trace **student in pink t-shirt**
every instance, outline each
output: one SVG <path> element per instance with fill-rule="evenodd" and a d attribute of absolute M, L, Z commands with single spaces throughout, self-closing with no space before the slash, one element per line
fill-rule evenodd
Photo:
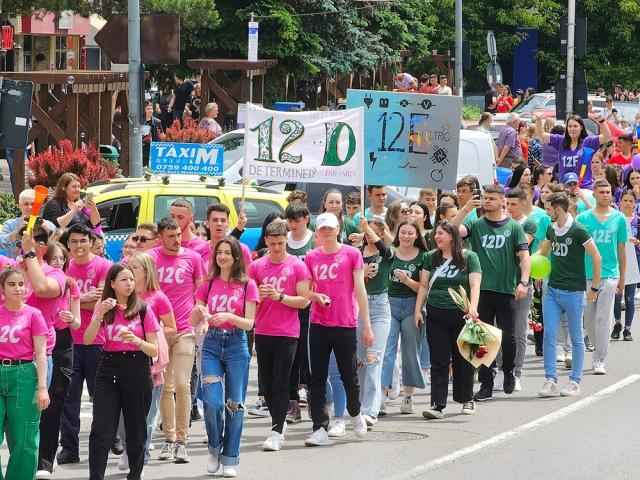
<path fill-rule="evenodd" d="M 260 303 L 257 311 L 255 333 L 255 345 L 258 363 L 258 373 L 272 420 L 271 430 L 262 447 L 266 451 L 279 451 L 284 440 L 283 430 L 289 405 L 289 379 L 296 352 L 300 330 L 298 310 L 306 308 L 309 303 L 309 281 L 311 276 L 305 264 L 296 257 L 287 253 L 287 223 L 283 220 L 275 220 L 266 227 L 265 238 L 268 254 L 251 264 L 249 268 L 249 276 L 259 285 Z"/>
<path fill-rule="evenodd" d="M 84 344 L 91 344 L 100 330 L 105 339 L 102 355 L 96 375 L 95 394 L 93 405 L 93 418 L 89 439 L 89 479 L 104 479 L 109 451 L 112 445 L 114 429 L 122 412 L 124 418 L 124 426 L 127 442 L 126 450 L 129 463 L 129 479 L 139 479 L 142 473 L 147 432 L 146 420 L 151 401 L 152 385 L 150 366 L 152 358 L 158 355 L 158 332 L 160 327 L 153 310 L 137 297 L 135 275 L 129 266 L 117 263 L 109 269 L 100 301 L 96 305 L 89 325 L 84 333 Z"/>
<path fill-rule="evenodd" d="M 52 381 L 49 387 L 50 403 L 49 407 L 42 412 L 40 424 L 40 440 L 38 462 L 38 471 L 43 478 L 53 471 L 54 460 L 59 444 L 59 436 L 61 416 L 64 404 L 71 381 L 73 362 L 73 343 L 70 329 L 75 330 L 80 327 L 80 292 L 75 280 L 65 276 L 64 292 L 58 303 L 56 310 L 54 327 L 56 335 L 55 346 L 52 353 L 53 369 Z M 68 267 L 69 255 L 66 249 L 60 242 L 48 242 L 43 258 L 47 265 L 64 273 Z"/>
<path fill-rule="evenodd" d="M 207 466 L 207 472 L 214 475 L 222 465 L 222 477 L 235 477 L 239 457 L 249 369 L 249 355 L 246 332 L 252 328 L 259 295 L 256 283 L 247 277 L 239 242 L 231 236 L 219 241 L 215 248 L 215 262 L 209 276 L 200 286 L 196 294 L 197 305 L 191 316 L 191 325 L 208 328 L 202 347 L 201 374 L 202 397 L 205 407 L 205 423 L 207 432 L 209 456 Z"/>
<path fill-rule="evenodd" d="M 193 206 L 191 202 L 184 198 L 178 198 L 170 205 L 170 217 L 176 221 L 180 227 L 181 233 L 181 246 L 192 250 L 202 256 L 209 252 L 208 243 L 202 239 L 191 230 L 191 226 L 194 220 L 193 210 Z"/>
<path fill-rule="evenodd" d="M 24 304 L 25 288 L 25 278 L 22 272 L 14 268 L 6 268 L 0 274 L 0 293 L 6 298 L 0 309 L 0 374 L 2 380 L 2 392 L 0 396 L 0 418 L 4 424 L 0 431 L 0 443 L 5 430 L 11 439 L 11 448 L 5 479 L 26 479 L 35 478 L 37 464 L 38 430 L 24 427 L 28 425 L 38 425 L 40 418 L 40 411 L 48 408 L 49 400 L 46 383 L 47 372 L 46 349 L 46 335 L 48 328 L 40 310 Z"/>
<path fill-rule="evenodd" d="M 181 231 L 177 222 L 169 217 L 164 217 L 158 222 L 157 229 L 161 246 L 147 251 L 156 263 L 158 279 L 161 289 L 170 301 L 174 312 L 177 333 L 168 339 L 170 360 L 165 373 L 165 381 L 160 403 L 160 410 L 163 422 L 163 432 L 166 439 L 158 460 L 173 460 L 177 463 L 189 463 L 189 458 L 186 450 L 186 446 L 191 410 L 191 396 L 190 392 L 191 374 L 194 362 L 196 338 L 193 327 L 188 320 L 195 306 L 194 294 L 206 273 L 202 257 L 193 251 L 181 246 Z"/>
<path fill-rule="evenodd" d="M 334 352 L 347 398 L 347 410 L 352 418 L 352 426 L 356 436 L 361 437 L 367 434 L 367 426 L 360 410 L 359 388 L 356 359 L 358 312 L 362 320 L 363 344 L 368 349 L 373 343 L 373 334 L 369 317 L 368 302 L 364 279 L 364 266 L 362 256 L 356 248 L 338 243 L 339 223 L 334 213 L 326 212 L 316 218 L 316 234 L 321 246 L 309 252 L 304 260 L 312 275 L 311 314 L 310 320 L 309 349 L 312 382 L 310 408 L 314 432 L 304 441 L 307 446 L 329 445 L 328 429 L 329 419 L 326 408 L 326 386 L 330 356 Z"/>
<path fill-rule="evenodd" d="M 60 441 L 62 449 L 57 456 L 58 464 L 79 463 L 79 443 L 81 398 L 85 379 L 90 398 L 94 398 L 94 388 L 96 371 L 101 357 L 104 338 L 100 332 L 91 346 L 83 343 L 83 334 L 89 324 L 96 303 L 101 297 L 104 284 L 107 273 L 112 264 L 107 260 L 90 252 L 93 236 L 92 232 L 85 225 L 77 223 L 67 230 L 67 243 L 72 259 L 67 270 L 67 275 L 75 280 L 80 290 L 81 325 L 78 329 L 71 332 L 74 345 L 72 379 L 63 408 L 60 427 Z"/>
<path fill-rule="evenodd" d="M 171 303 L 165 294 L 161 291 L 156 272 L 157 268 L 151 256 L 143 252 L 132 254 L 128 264 L 134 274 L 136 281 L 136 290 L 140 299 L 142 299 L 153 312 L 159 321 L 163 331 L 164 340 L 166 344 L 166 338 L 172 338 L 176 332 L 175 320 Z M 149 447 L 152 438 L 153 428 L 155 424 L 164 383 L 164 373 L 166 369 L 166 364 L 163 369 L 158 362 L 154 362 L 152 370 L 152 377 L 154 381 L 151 404 L 147 418 L 147 441 L 145 447 L 145 465 L 150 460 Z M 123 423 L 121 418 L 119 433 L 124 447 L 126 447 L 126 439 Z M 119 461 L 119 469 L 126 470 L 123 466 L 128 466 L 128 459 L 125 452 Z M 158 333 L 159 347 L 162 340 Z M 168 356 L 168 343 L 166 348 Z"/>

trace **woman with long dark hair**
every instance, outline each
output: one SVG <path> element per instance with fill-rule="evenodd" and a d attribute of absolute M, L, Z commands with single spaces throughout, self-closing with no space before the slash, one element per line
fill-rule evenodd
<path fill-rule="evenodd" d="M 426 250 L 419 228 L 411 219 L 405 219 L 399 223 L 393 245 L 397 250 L 391 266 L 391 280 L 389 284 L 389 297 L 391 312 L 391 319 L 390 330 L 385 350 L 382 372 L 382 379 L 383 397 L 387 393 L 392 384 L 393 369 L 396 361 L 399 338 L 401 342 L 402 368 L 402 378 L 404 389 L 404 396 L 399 411 L 404 414 L 413 413 L 412 394 L 416 388 L 426 388 L 420 364 L 420 354 L 424 332 L 424 326 L 414 324 L 414 313 L 417 292 L 423 272 L 422 267 Z"/>
<path fill-rule="evenodd" d="M 518 187 L 522 183 L 530 183 L 532 178 L 531 171 L 527 166 L 523 165 L 519 165 L 514 169 L 510 180 L 507 186 L 509 190 Z"/>
<path fill-rule="evenodd" d="M 421 279 L 415 310 L 415 320 L 418 325 L 423 319 L 421 310 L 426 298 L 427 312 L 426 326 L 431 356 L 431 406 L 422 413 L 426 419 L 436 419 L 443 418 L 448 395 L 449 365 L 452 364 L 453 382 L 453 400 L 463 405 L 462 414 L 475 414 L 475 403 L 473 399 L 473 367 L 460 353 L 456 345 L 457 338 L 465 324 L 466 317 L 473 320 L 478 319 L 477 308 L 479 299 L 481 278 L 481 268 L 477 254 L 464 248 L 458 227 L 446 221 L 437 223 L 435 234 L 437 248 L 426 255 L 423 267 L 426 272 Z M 449 287 L 457 291 L 462 287 L 468 292 L 470 308 L 466 315 L 453 302 L 448 292 Z"/>
<path fill-rule="evenodd" d="M 96 304 L 91 321 L 84 334 L 84 344 L 91 345 L 101 329 L 105 339 L 102 355 L 97 370 L 94 390 L 93 419 L 89 440 L 89 458 L 90 480 L 103 480 L 109 454 L 119 417 L 123 413 L 127 444 L 126 448 L 130 471 L 127 480 L 139 480 L 142 474 L 147 430 L 146 420 L 150 407 L 152 392 L 152 384 L 150 368 L 151 359 L 158 354 L 157 332 L 160 328 L 154 312 L 138 298 L 134 274 L 129 266 L 117 263 L 110 268 L 107 274 L 101 299 Z"/>
<path fill-rule="evenodd" d="M 575 114 L 568 114 L 566 118 L 564 135 L 555 135 L 543 131 L 543 122 L 541 118 L 536 119 L 536 135 L 545 142 L 549 142 L 558 152 L 558 178 L 563 179 L 566 173 L 573 172 L 579 175 L 585 159 L 585 147 L 596 150 L 611 139 L 611 133 L 605 120 L 599 114 L 596 118 L 600 126 L 600 134 L 589 136 L 582 118 Z M 580 188 L 593 189 L 593 179 L 591 169 L 587 167 Z"/>
<path fill-rule="evenodd" d="M 206 471 L 211 474 L 216 473 L 222 464 L 223 477 L 236 476 L 236 467 L 239 462 L 240 445 L 245 407 L 244 406 L 249 374 L 249 354 L 246 331 L 253 329 L 256 308 L 259 298 L 258 289 L 255 282 L 247 277 L 241 246 L 235 238 L 228 236 L 218 242 L 213 251 L 211 271 L 208 278 L 203 281 L 196 293 L 196 306 L 189 320 L 194 327 L 204 323 L 209 325 L 202 347 L 201 376 L 202 396 L 209 454 Z"/>

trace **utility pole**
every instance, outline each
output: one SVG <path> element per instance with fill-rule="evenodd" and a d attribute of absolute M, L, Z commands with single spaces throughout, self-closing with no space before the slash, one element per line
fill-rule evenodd
<path fill-rule="evenodd" d="M 258 46 L 259 24 L 255 20 L 255 16 L 252 11 L 250 14 L 250 21 L 248 25 L 248 60 L 255 62 L 258 58 Z M 253 103 L 253 88 L 254 84 L 253 73 L 253 68 L 249 72 L 249 102 Z"/>
<path fill-rule="evenodd" d="M 463 97 L 463 51 L 462 12 L 462 0 L 455 0 L 455 59 L 456 57 L 455 66 L 455 84 L 457 88 L 458 96 Z"/>
<path fill-rule="evenodd" d="M 573 112 L 574 81 L 575 73 L 574 67 L 575 53 L 575 21 L 576 7 L 575 0 L 568 0 L 567 42 L 567 58 L 566 81 L 566 114 Z"/>
<path fill-rule="evenodd" d="M 142 150 L 141 121 L 142 111 L 140 94 L 142 78 L 141 67 L 140 24 L 140 11 L 139 0 L 128 0 L 128 56 L 129 60 L 128 75 L 129 83 L 128 106 L 129 112 L 128 116 L 129 122 L 129 177 L 142 177 Z"/>

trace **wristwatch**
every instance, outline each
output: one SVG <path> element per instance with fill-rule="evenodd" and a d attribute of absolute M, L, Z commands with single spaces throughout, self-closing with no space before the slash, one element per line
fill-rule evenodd
<path fill-rule="evenodd" d="M 603 118 L 602 118 L 597 122 L 601 124 L 605 123 L 605 119 Z"/>
<path fill-rule="evenodd" d="M 278 302 L 283 302 L 285 295 L 282 293 L 280 293 L 278 298 Z"/>
<path fill-rule="evenodd" d="M 591 288 L 590 286 L 590 290 L 595 293 L 598 293 L 599 291 L 599 287 L 597 288 L 592 286 Z"/>
<path fill-rule="evenodd" d="M 519 284 L 525 287 L 528 287 L 529 284 L 528 281 L 522 280 L 524 281 L 520 281 Z"/>
<path fill-rule="evenodd" d="M 36 255 L 35 251 L 31 251 L 24 254 L 23 256 L 25 259 L 30 258 L 35 258 L 36 256 Z"/>

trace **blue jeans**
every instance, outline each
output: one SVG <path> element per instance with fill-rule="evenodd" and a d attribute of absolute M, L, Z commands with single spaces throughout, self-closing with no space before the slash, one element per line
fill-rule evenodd
<path fill-rule="evenodd" d="M 205 337 L 202 347 L 201 376 L 205 423 L 209 442 L 209 453 L 217 456 L 222 465 L 233 466 L 239 464 L 239 455 L 245 407 L 244 403 L 247 389 L 250 357 L 248 348 L 246 331 L 236 328 L 232 329 L 210 328 Z"/>
<path fill-rule="evenodd" d="M 343 383 L 340 374 L 335 356 L 336 355 L 332 352 L 330 357 L 329 368 L 329 378 L 327 386 L 327 403 L 333 403 L 334 417 L 339 418 L 345 417 L 344 416 L 347 401 Z"/>
<path fill-rule="evenodd" d="M 431 369 L 430 352 L 429 345 L 425 334 L 422 344 L 420 352 L 420 367 L 423 369 Z"/>
<path fill-rule="evenodd" d="M 556 345 L 557 331 L 562 315 L 566 313 L 572 345 L 573 357 L 571 371 L 569 378 L 577 383 L 581 381 L 585 351 L 582 324 L 584 305 L 584 291 L 568 291 L 558 289 L 548 286 L 543 305 L 544 327 L 544 335 L 543 344 L 545 377 L 557 380 L 556 365 Z"/>
<path fill-rule="evenodd" d="M 47 389 L 50 387 L 52 379 L 53 371 L 53 362 L 52 355 L 48 355 L 46 356 L 47 362 L 47 377 L 46 381 Z"/>
<path fill-rule="evenodd" d="M 383 388 L 391 387 L 394 367 L 397 354 L 398 340 L 401 339 L 402 373 L 402 384 L 407 387 L 426 388 L 420 366 L 420 353 L 425 335 L 424 328 L 415 328 L 414 313 L 416 297 L 402 298 L 390 297 L 391 322 L 384 355 L 381 379 Z"/>
<path fill-rule="evenodd" d="M 150 459 L 149 447 L 151 443 L 153 435 L 153 430 L 159 406 L 163 385 L 153 386 L 150 409 L 147 418 L 147 440 L 145 444 L 144 463 L 146 466 Z M 123 446 L 126 451 L 126 435 L 124 427 L 124 419 L 122 413 L 120 416 L 118 428 L 118 434 L 121 440 Z"/>
<path fill-rule="evenodd" d="M 366 350 L 362 342 L 362 323 L 359 318 L 357 333 L 357 341 L 358 373 L 360 388 L 361 413 L 377 418 L 382 399 L 381 386 L 381 378 L 383 359 L 391 322 L 391 316 L 388 295 L 386 293 L 377 295 L 368 295 L 369 314 L 374 337 L 374 344 Z"/>
<path fill-rule="evenodd" d="M 625 307 L 625 328 L 630 330 L 635 312 L 635 302 L 636 284 L 625 285 L 624 293 Z M 614 306 L 614 319 L 619 323 L 621 319 L 621 306 L 622 294 L 616 294 Z"/>

